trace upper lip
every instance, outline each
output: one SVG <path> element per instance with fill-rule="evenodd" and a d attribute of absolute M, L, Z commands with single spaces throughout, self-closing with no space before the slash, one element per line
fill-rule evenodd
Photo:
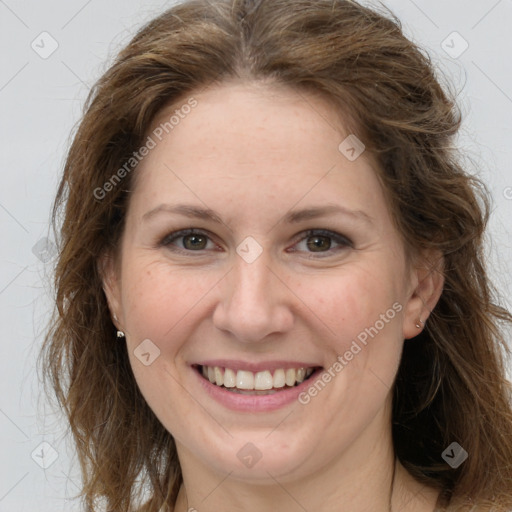
<path fill-rule="evenodd" d="M 194 364 L 193 366 L 203 366 L 228 368 L 234 370 L 250 371 L 254 373 L 266 370 L 270 370 L 271 371 L 279 369 L 300 368 L 316 368 L 322 366 L 318 364 L 301 361 L 291 361 L 277 360 L 258 362 L 251 362 L 240 360 L 216 359 L 214 360 L 205 360 Z"/>

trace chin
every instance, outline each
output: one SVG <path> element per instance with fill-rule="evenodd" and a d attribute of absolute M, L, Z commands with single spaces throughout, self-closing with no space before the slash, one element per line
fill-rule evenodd
<path fill-rule="evenodd" d="M 315 447 L 320 443 L 322 439 L 315 440 L 311 433 L 292 433 L 285 430 L 281 431 L 277 430 L 231 432 L 231 436 L 226 434 L 222 439 L 216 438 L 212 439 L 204 438 L 200 446 L 193 440 L 189 439 L 185 448 L 181 446 L 184 450 L 192 452 L 197 461 L 223 475 L 229 474 L 230 479 L 234 479 L 243 482 L 262 485 L 275 484 L 276 479 L 280 482 L 291 481 L 307 477 L 313 472 L 319 469 L 321 460 L 325 461 L 326 455 L 315 454 Z M 315 427 L 316 432 L 321 432 L 321 428 Z"/>

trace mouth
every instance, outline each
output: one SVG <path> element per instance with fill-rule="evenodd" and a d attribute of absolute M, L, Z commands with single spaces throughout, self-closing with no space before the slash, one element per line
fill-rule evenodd
<path fill-rule="evenodd" d="M 322 367 L 306 367 L 269 369 L 255 372 L 218 366 L 194 365 L 193 367 L 202 378 L 217 387 L 234 394 L 257 396 L 277 394 L 297 387 L 312 377 Z"/>

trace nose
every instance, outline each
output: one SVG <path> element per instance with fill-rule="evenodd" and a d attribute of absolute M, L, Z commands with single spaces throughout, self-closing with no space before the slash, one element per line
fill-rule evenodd
<path fill-rule="evenodd" d="M 213 314 L 213 323 L 218 329 L 228 332 L 240 342 L 251 343 L 268 340 L 269 335 L 288 332 L 292 327 L 294 318 L 290 302 L 293 298 L 293 294 L 282 277 L 269 266 L 270 261 L 263 254 L 255 261 L 249 264 L 237 255 L 234 266 L 223 281 L 221 288 L 221 296 Z"/>

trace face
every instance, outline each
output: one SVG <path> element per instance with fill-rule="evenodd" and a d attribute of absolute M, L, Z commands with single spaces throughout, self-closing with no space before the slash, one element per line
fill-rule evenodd
<path fill-rule="evenodd" d="M 425 319 L 422 299 L 418 296 L 419 274 L 406 263 L 402 242 L 395 228 L 372 160 L 363 152 L 356 160 L 349 141 L 339 147 L 347 136 L 331 106 L 322 99 L 276 86 L 230 83 L 203 90 L 182 101 L 196 106 L 182 111 L 168 133 L 160 127 L 180 105 L 161 112 L 148 134 L 155 143 L 139 165 L 121 243 L 120 260 L 106 270 L 105 289 L 118 326 L 125 332 L 130 360 L 139 388 L 159 420 L 175 438 L 182 465 L 199 466 L 242 480 L 265 483 L 270 475 L 285 481 L 317 474 L 342 459 L 347 467 L 369 454 L 390 432 L 391 389 L 399 364 L 403 340 L 417 334 L 417 317 Z"/>

